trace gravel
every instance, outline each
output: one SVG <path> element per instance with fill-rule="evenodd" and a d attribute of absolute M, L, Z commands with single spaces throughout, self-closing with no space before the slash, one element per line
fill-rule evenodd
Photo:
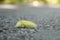
<path fill-rule="evenodd" d="M 59 12 L 60 9 L 55 9 L 51 8 L 53 9 L 49 8 L 43 8 L 45 7 L 40 8 L 36 8 L 30 7 L 32 8 L 23 6 L 21 7 L 19 8 L 21 9 L 14 10 L 0 9 L 0 40 L 60 40 L 60 30 L 59 32 L 60 28 L 60 14 L 59 16 L 60 10 Z M 23 19 L 30 20 L 36 22 L 37 24 L 38 25 L 36 29 L 25 29 L 17 28 L 15 27 L 16 23 L 18 20 L 22 20 Z"/>

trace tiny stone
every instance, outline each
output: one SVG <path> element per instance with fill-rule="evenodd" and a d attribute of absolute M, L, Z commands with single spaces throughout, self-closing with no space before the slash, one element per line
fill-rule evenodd
<path fill-rule="evenodd" d="M 3 32 L 3 30 L 0 30 L 0 32 Z"/>

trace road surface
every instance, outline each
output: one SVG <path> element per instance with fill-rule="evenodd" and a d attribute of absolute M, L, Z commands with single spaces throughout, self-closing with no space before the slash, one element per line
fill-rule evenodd
<path fill-rule="evenodd" d="M 60 9 L 59 8 L 57 9 L 51 8 L 44 6 L 46 7 L 35 8 L 37 7 L 30 7 L 23 5 L 24 6 L 19 6 L 19 8 L 17 9 L 12 10 L 10 9 L 0 9 L 0 40 L 60 40 Z M 36 30 L 34 29 L 30 29 L 22 30 L 18 28 L 15 28 L 16 22 L 19 20 L 23 20 L 21 19 L 30 20 L 36 22 L 37 24 L 38 25 Z M 31 30 L 32 30 L 32 31 L 31 32 Z"/>

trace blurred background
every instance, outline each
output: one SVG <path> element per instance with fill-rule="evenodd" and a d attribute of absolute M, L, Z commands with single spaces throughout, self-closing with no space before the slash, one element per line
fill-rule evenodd
<path fill-rule="evenodd" d="M 0 6 L 3 5 L 8 5 L 8 3 L 11 7 L 11 5 L 15 5 L 18 4 L 16 5 L 21 4 L 19 5 L 23 4 L 26 4 L 30 6 L 39 6 L 40 7 L 41 6 L 48 5 L 48 7 L 58 8 L 60 7 L 60 0 L 0 0 Z M 55 7 L 55 6 L 56 6 L 57 7 Z"/>
<path fill-rule="evenodd" d="M 60 4 L 60 0 L 0 0 L 0 4 L 12 4 L 21 3 L 25 3 L 37 1 L 41 4 L 43 3 L 46 4 Z"/>

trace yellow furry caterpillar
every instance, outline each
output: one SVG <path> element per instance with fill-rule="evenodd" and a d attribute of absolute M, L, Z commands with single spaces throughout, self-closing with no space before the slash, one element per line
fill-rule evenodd
<path fill-rule="evenodd" d="M 25 20 L 20 20 L 22 21 L 18 21 L 16 25 L 16 27 L 21 28 L 36 28 L 37 26 L 34 22 Z"/>

